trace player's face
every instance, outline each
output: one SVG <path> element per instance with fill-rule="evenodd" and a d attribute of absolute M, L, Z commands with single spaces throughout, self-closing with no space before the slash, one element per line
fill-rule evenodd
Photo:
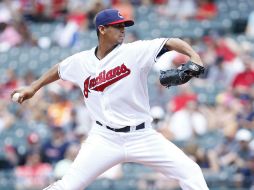
<path fill-rule="evenodd" d="M 125 25 L 123 23 L 119 23 L 121 24 L 118 24 L 107 26 L 106 37 L 108 38 L 109 42 L 110 42 L 114 44 L 119 44 L 123 43 L 125 36 Z"/>

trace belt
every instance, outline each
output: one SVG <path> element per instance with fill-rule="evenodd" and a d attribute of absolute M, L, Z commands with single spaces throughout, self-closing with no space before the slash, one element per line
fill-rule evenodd
<path fill-rule="evenodd" d="M 112 128 L 108 126 L 105 126 L 107 129 L 111 130 L 115 132 L 130 132 L 132 128 L 132 130 L 138 130 L 143 129 L 145 128 L 145 124 L 144 122 L 138 125 L 133 127 L 129 126 L 126 126 L 122 128 L 116 129 L 117 128 Z M 101 126 L 104 126 L 103 124 L 98 121 L 96 121 L 97 124 Z"/>

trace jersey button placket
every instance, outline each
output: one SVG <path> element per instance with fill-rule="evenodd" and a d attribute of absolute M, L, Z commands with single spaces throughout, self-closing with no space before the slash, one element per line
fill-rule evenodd
<path fill-rule="evenodd" d="M 108 118 L 108 113 L 109 109 L 108 102 L 105 92 L 103 92 L 101 93 L 102 97 L 101 96 L 102 99 L 103 111 L 106 118 Z"/>
<path fill-rule="evenodd" d="M 106 92 L 105 94 L 104 92 L 104 96 L 101 98 L 103 98 L 103 102 L 105 110 L 105 114 L 106 118 L 108 118 L 109 123 L 111 123 L 111 119 L 109 118 L 112 118 L 112 111 L 109 103 L 109 99 Z"/>

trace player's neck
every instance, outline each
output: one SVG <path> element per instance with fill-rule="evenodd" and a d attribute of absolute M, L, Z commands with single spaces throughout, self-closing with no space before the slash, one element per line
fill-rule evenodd
<path fill-rule="evenodd" d="M 96 48 L 95 53 L 96 57 L 100 60 L 102 59 L 114 49 L 117 45 L 107 44 L 99 44 Z"/>

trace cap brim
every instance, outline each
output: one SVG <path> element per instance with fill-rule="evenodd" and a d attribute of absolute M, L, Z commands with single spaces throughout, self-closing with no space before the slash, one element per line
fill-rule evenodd
<path fill-rule="evenodd" d="M 133 26 L 134 25 L 134 21 L 130 20 L 121 20 L 113 22 L 106 24 L 108 25 L 112 25 L 117 24 L 124 23 L 125 27 Z"/>

